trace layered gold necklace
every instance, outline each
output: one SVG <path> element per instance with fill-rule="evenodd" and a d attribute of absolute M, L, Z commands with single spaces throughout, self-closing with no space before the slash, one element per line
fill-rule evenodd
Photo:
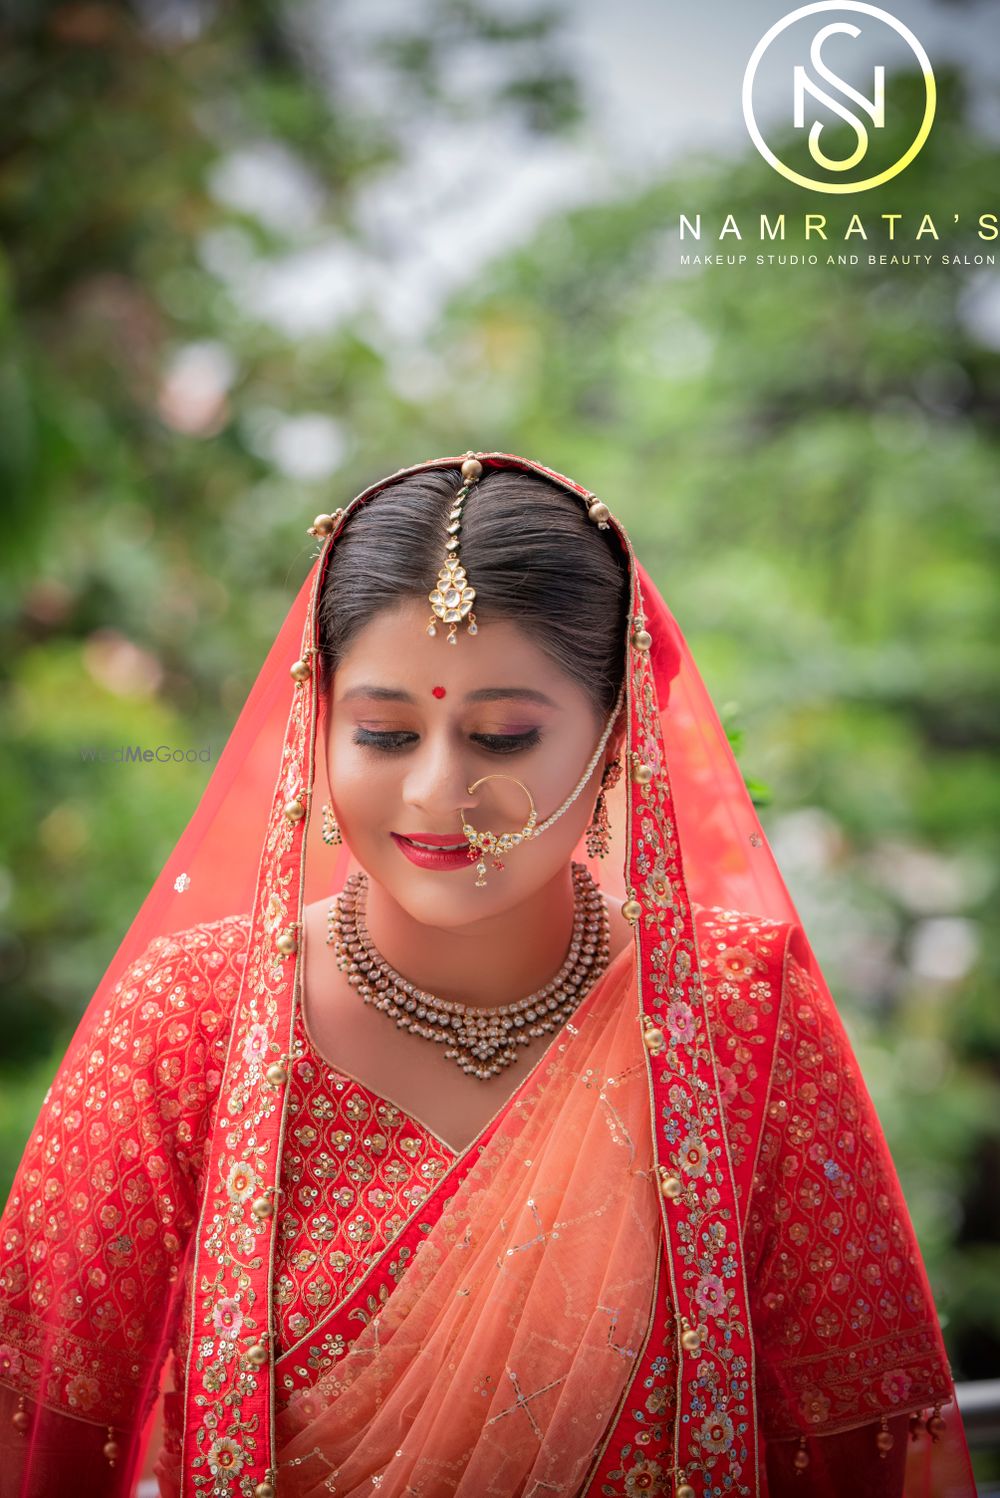
<path fill-rule="evenodd" d="M 364 920 L 368 880 L 363 872 L 352 873 L 329 906 L 327 943 L 335 947 L 337 964 L 365 1001 L 395 1019 L 397 1026 L 436 1043 L 447 1044 L 445 1055 L 467 1073 L 483 1080 L 499 1074 L 518 1059 L 519 1048 L 562 1026 L 609 964 L 611 922 L 600 890 L 584 863 L 572 863 L 574 894 L 574 921 L 568 953 L 558 973 L 538 991 L 509 1004 L 487 1009 L 446 1000 L 417 988 L 390 966 L 375 948 Z"/>

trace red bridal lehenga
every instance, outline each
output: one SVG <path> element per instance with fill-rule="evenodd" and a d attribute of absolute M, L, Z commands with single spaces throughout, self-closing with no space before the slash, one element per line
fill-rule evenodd
<path fill-rule="evenodd" d="M 587 511 L 595 496 L 541 465 L 507 454 L 476 454 L 483 465 L 537 472 L 577 496 L 594 544 L 620 544 L 630 571 L 625 777 L 609 796 L 612 854 L 585 862 L 607 891 L 626 900 L 634 933 L 512 1096 L 464 1153 L 316 1054 L 300 1006 L 302 906 L 337 891 L 354 865 L 345 847 L 332 854 L 318 836 L 318 807 L 327 796 L 314 658 L 319 588 L 353 510 L 411 472 L 461 466 L 461 456 L 417 465 L 374 484 L 318 528 L 318 551 L 193 817 L 108 968 L 42 1106 L 4 1215 L 0 1280 L 0 1494 L 132 1494 L 156 1416 L 165 1430 L 155 1467 L 162 1493 L 190 1498 L 360 1498 L 533 1498 L 669 1494 L 681 1498 L 741 1498 L 785 1494 L 965 1498 L 976 1491 L 933 1300 L 893 1163 L 845 1033 L 683 635 L 612 513 L 602 536 Z M 568 772 L 568 791 L 594 751 L 588 742 Z"/>

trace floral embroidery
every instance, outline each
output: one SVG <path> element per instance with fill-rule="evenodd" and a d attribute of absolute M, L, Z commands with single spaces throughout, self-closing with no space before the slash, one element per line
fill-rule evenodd
<path fill-rule="evenodd" d="M 243 1449 L 232 1439 L 222 1437 L 213 1442 L 208 1452 L 208 1460 L 209 1470 L 214 1474 L 238 1475 L 245 1463 L 246 1455 Z"/>
<path fill-rule="evenodd" d="M 725 1286 L 721 1278 L 715 1275 L 705 1275 L 699 1280 L 695 1293 L 695 1298 L 699 1304 L 712 1315 L 720 1315 L 724 1312 L 727 1301 Z"/>
<path fill-rule="evenodd" d="M 264 1026 L 255 1024 L 250 1027 L 244 1047 L 244 1057 L 249 1062 L 262 1062 L 268 1053 L 268 1033 Z"/>
<path fill-rule="evenodd" d="M 628 1498 L 648 1498 L 652 1495 L 664 1494 L 668 1492 L 669 1473 L 657 1462 L 640 1456 L 635 1464 L 624 1474 L 624 1491 Z"/>
<path fill-rule="evenodd" d="M 279 1226 L 282 1248 L 277 1258 L 287 1283 L 276 1325 L 278 1344 L 283 1351 L 310 1335 L 319 1318 L 317 1314 L 350 1293 L 408 1216 L 407 1187 L 418 1178 L 439 1180 L 455 1157 L 423 1127 L 354 1080 L 330 1067 L 314 1053 L 298 1007 L 294 1024 L 289 1107 L 289 1134 L 295 1145 L 284 1152 L 280 1199 L 299 1208 L 282 1212 Z M 352 1212 L 357 1195 L 348 1181 L 346 1152 L 354 1140 L 356 1123 L 378 1116 L 382 1129 L 367 1136 L 378 1149 L 370 1186 L 365 1187 L 365 1213 Z M 325 1278 L 308 1273 L 318 1261 L 321 1249 Z M 316 1126 L 301 1127 L 296 1121 L 306 1116 L 316 1121 Z"/>
<path fill-rule="evenodd" d="M 713 1051 L 737 1057 L 736 1086 L 721 1089 L 726 1132 L 745 1141 L 736 1175 L 758 1360 L 762 1428 L 775 1436 L 828 1431 L 881 1414 L 886 1404 L 912 1409 L 946 1396 L 948 1369 L 940 1344 L 927 1334 L 908 1331 L 928 1314 L 918 1275 L 903 1271 L 897 1228 L 884 1218 L 889 1201 L 883 1172 L 892 1169 L 870 1104 L 860 1096 L 856 1066 L 835 1010 L 790 955 L 783 960 L 789 929 L 715 908 L 696 914 Z M 647 1352 L 588 1493 L 620 1498 L 653 1459 L 673 1469 L 672 1420 L 676 1355 L 668 1362 Z M 796 1360 L 794 1336 L 788 1353 L 774 1338 L 798 1285 L 804 1308 L 814 1307 L 812 1331 L 820 1358 Z M 736 1269 L 734 1256 L 723 1254 L 716 1274 L 698 1278 L 694 1300 L 708 1312 L 726 1314 L 719 1291 Z M 711 1386 L 712 1364 L 702 1359 L 695 1368 L 699 1394 L 690 1405 L 706 1461 L 717 1438 L 700 1391 Z M 729 947 L 750 953 L 740 980 L 724 977 L 711 955 Z M 863 1214 L 865 1233 L 854 1231 L 855 1173 L 867 1180 L 872 1206 Z M 896 1293 L 879 1307 L 857 1291 L 869 1278 L 878 1285 L 890 1273 Z M 747 1384 L 749 1361 L 739 1354 L 731 1362 L 732 1381 Z M 823 1301 L 843 1299 L 849 1329 L 824 1306 Z M 878 1314 L 895 1316 L 895 1334 L 884 1344 L 871 1333 L 889 1329 Z M 810 997 L 794 1027 L 787 1016 L 804 994 Z M 660 1325 L 670 1316 L 670 1307 L 658 1302 L 653 1321 Z M 679 1107 L 684 1093 L 673 1086 L 667 1096 L 671 1107 Z M 917 1264 L 917 1250 L 908 1231 L 908 1267 Z M 754 1053 L 741 1049 L 743 1036 L 753 1040 Z M 880 1361 L 885 1370 L 880 1381 L 871 1378 Z M 883 1164 L 873 1165 L 870 1151 L 876 1147 Z M 773 1072 L 770 1093 L 762 1085 Z M 645 1409 L 638 1399 L 647 1390 Z"/>
<path fill-rule="evenodd" d="M 231 1297 L 225 1297 L 217 1304 L 213 1313 L 213 1325 L 219 1333 L 230 1338 L 234 1338 L 238 1336 L 243 1324 L 243 1317 L 237 1300 Z"/>
<path fill-rule="evenodd" d="M 81 1412 L 89 1412 L 95 1406 L 100 1394 L 100 1385 L 97 1379 L 87 1374 L 78 1374 L 67 1383 L 67 1397 L 70 1407 Z"/>
<path fill-rule="evenodd" d="M 899 1403 L 906 1398 L 912 1386 L 912 1379 L 903 1369 L 895 1369 L 885 1374 L 881 1381 L 881 1389 L 893 1403 Z"/>
<path fill-rule="evenodd" d="M 259 1179 L 251 1167 L 244 1162 L 240 1161 L 232 1164 L 226 1177 L 226 1189 L 231 1201 L 238 1204 L 242 1204 L 251 1198 L 259 1185 Z"/>
<path fill-rule="evenodd" d="M 743 947 L 723 947 L 714 959 L 714 964 L 722 975 L 738 981 L 746 980 L 762 969 L 762 963 Z"/>

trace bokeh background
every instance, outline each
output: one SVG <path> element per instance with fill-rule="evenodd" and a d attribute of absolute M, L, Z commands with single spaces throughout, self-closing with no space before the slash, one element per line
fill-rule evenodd
<path fill-rule="evenodd" d="M 930 211 L 950 240 L 896 248 L 982 252 L 968 226 L 1000 205 L 1000 10 L 995 3 L 896 3 L 931 55 L 940 91 L 938 122 L 918 160 L 884 191 L 822 202 L 781 180 L 752 149 L 739 106 L 743 69 L 757 39 L 789 7 L 766 0 L 700 4 L 439 0 L 227 4 L 220 0 L 45 3 L 0 4 L 0 718 L 2 722 L 0 1180 L 5 1192 L 44 1093 L 82 1009 L 195 805 L 260 663 L 312 558 L 305 526 L 384 472 L 443 452 L 496 448 L 524 452 L 580 479 L 619 512 L 694 647 L 850 1032 L 896 1160 L 933 1284 L 957 1380 L 1000 1375 L 1000 937 L 995 919 L 1000 813 L 996 558 L 1000 511 L 1000 271 L 993 267 L 682 268 L 677 215 L 788 215 L 793 253 L 807 207 L 837 220 L 901 211 L 908 233 Z M 163 764 L 100 762 L 121 745 L 166 746 L 189 757 Z M 975 1458 L 984 1480 L 997 1477 L 995 1454 Z M 917 97 L 918 76 L 892 80 Z"/>

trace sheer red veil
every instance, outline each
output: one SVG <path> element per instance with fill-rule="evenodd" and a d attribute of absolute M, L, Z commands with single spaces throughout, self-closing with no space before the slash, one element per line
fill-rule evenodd
<path fill-rule="evenodd" d="M 274 1491 L 275 1405 L 269 1308 L 274 1226 L 220 1209 L 220 1183 L 249 1146 L 259 1190 L 273 1183 L 284 1135 L 284 1061 L 289 1054 L 301 909 L 338 888 L 354 865 L 347 847 L 331 851 L 319 837 L 319 807 L 331 797 L 317 729 L 322 706 L 313 665 L 322 582 L 353 511 L 411 473 L 461 467 L 464 455 L 419 464 L 373 483 L 320 526 L 315 559 L 270 649 L 199 804 L 109 965 L 43 1103 L 3 1219 L 3 1268 L 0 1274 L 0 1387 L 6 1493 L 55 1494 L 67 1449 L 78 1456 L 79 1491 L 131 1494 L 143 1460 L 185 1282 L 194 1274 L 198 1309 L 186 1369 L 211 1329 L 211 1301 L 238 1292 L 249 1314 L 231 1384 L 213 1396 L 187 1391 L 183 1493 L 246 1498 Z M 697 912 L 739 912 L 789 929 L 791 950 L 813 987 L 788 999 L 822 1008 L 846 1065 L 854 1063 L 829 994 L 710 698 L 678 626 L 605 499 L 630 577 L 630 623 L 624 668 L 629 722 L 625 761 L 639 760 L 653 772 L 647 783 L 628 776 L 608 795 L 613 848 L 602 861 L 575 851 L 608 892 L 626 899 L 632 912 L 641 1014 L 664 1024 L 664 1001 L 652 969 L 666 961 L 672 996 L 682 995 L 698 1021 L 694 1040 L 649 1059 L 655 1158 L 671 1168 L 676 1160 L 677 1121 L 697 1115 L 705 1137 L 719 1140 L 711 1167 L 681 1203 L 662 1202 L 663 1252 L 673 1303 L 703 1335 L 697 1359 L 677 1344 L 679 1320 L 659 1330 L 678 1358 L 674 1469 L 659 1492 L 755 1498 L 806 1450 L 803 1493 L 838 1493 L 833 1441 L 854 1440 L 852 1491 L 938 1498 L 976 1492 L 948 1361 L 903 1196 L 866 1092 L 856 1116 L 824 1119 L 822 1076 L 832 1057 L 816 1057 L 816 1090 L 802 1099 L 802 1151 L 829 1172 L 814 1126 L 826 1122 L 858 1163 L 858 1180 L 843 1176 L 843 1216 L 812 1240 L 795 1228 L 808 1203 L 781 1199 L 781 1160 L 760 1161 L 762 1201 L 775 1220 L 766 1240 L 771 1290 L 762 1302 L 753 1289 L 761 1263 L 744 1261 L 720 1100 L 724 1058 L 713 1056 L 697 961 Z M 161 1157 L 174 1146 L 175 1121 L 161 1107 L 164 1057 L 144 1054 L 129 1026 L 144 1004 L 159 1003 L 169 1029 L 171 994 L 143 991 L 144 962 L 172 933 L 249 912 L 250 946 L 214 1115 L 204 1141 L 201 1173 L 184 1201 L 163 1200 Z M 819 1254 L 829 1236 L 829 1270 L 817 1269 L 820 1298 L 782 1304 L 782 1256 Z M 540 475 L 579 499 L 582 525 L 597 496 L 542 465 L 510 454 L 478 453 L 485 469 L 508 467 Z M 231 1428 L 240 1435 L 244 1464 L 233 1477 L 220 1477 L 207 1460 L 211 1437 Z M 730 1305 L 724 1336 L 695 1296 L 697 1273 L 724 1281 Z M 732 1417 L 733 1440 L 716 1452 L 698 1442 L 710 1399 Z M 141 1212 L 142 1240 L 122 1243 L 118 1222 L 123 1199 Z M 910 1431 L 887 1450 L 883 1421 L 911 1415 Z M 879 1276 L 851 1279 L 852 1254 L 881 1265 Z M 267 1033 L 264 1051 L 252 1054 L 244 1042 L 250 1025 Z M 570 791 L 594 748 L 587 744 L 566 783 Z M 904 1488 L 889 1486 L 889 1473 L 905 1465 Z"/>

